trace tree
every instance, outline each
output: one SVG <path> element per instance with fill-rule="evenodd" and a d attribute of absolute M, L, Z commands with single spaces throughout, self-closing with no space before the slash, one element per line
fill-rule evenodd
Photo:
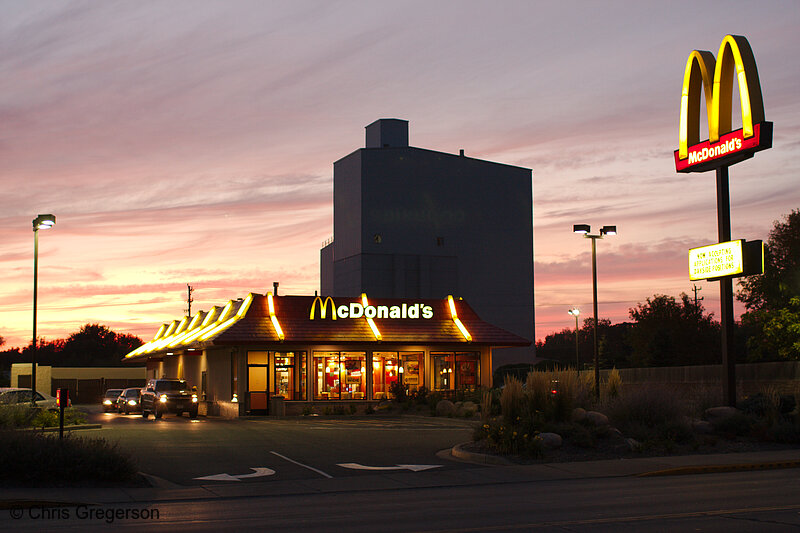
<path fill-rule="evenodd" d="M 636 322 L 627 333 L 627 339 L 631 349 L 630 359 L 633 366 L 671 366 L 718 363 L 721 359 L 721 353 L 719 341 L 719 324 L 713 320 L 713 314 L 705 314 L 702 304 L 693 302 L 686 293 L 681 293 L 679 301 L 671 296 L 657 294 L 629 310 L 630 317 Z"/>
<path fill-rule="evenodd" d="M 747 336 L 747 361 L 800 359 L 800 315 L 800 229 L 800 210 L 794 210 L 782 221 L 776 220 L 764 248 L 764 273 L 744 278 L 740 283 L 737 298 L 744 303 L 748 311 L 742 315 L 741 323 Z"/>
<path fill-rule="evenodd" d="M 748 311 L 757 310 L 775 310 L 788 307 L 791 299 L 800 296 L 800 210 L 793 210 L 783 222 L 776 220 L 764 248 L 764 273 L 744 278 L 740 283 L 737 298 L 744 303 Z"/>
<path fill-rule="evenodd" d="M 59 366 L 119 366 L 123 356 L 142 344 L 141 338 L 126 334 L 122 335 L 114 332 L 104 325 L 94 324 L 86 324 L 77 332 L 72 334 L 64 341 L 64 345 L 59 356 Z"/>
<path fill-rule="evenodd" d="M 625 339 L 625 331 L 632 325 L 629 323 L 611 324 L 610 319 L 598 318 L 598 340 L 600 364 L 601 368 L 622 367 L 629 366 L 630 349 Z M 559 332 L 547 335 L 544 340 L 537 343 L 537 357 L 557 361 L 563 366 L 575 367 L 576 361 L 575 329 L 565 328 Z M 592 366 L 594 361 L 594 338 L 593 334 L 594 322 L 593 318 L 586 317 L 578 332 L 578 341 L 579 361 L 582 369 L 586 365 Z"/>

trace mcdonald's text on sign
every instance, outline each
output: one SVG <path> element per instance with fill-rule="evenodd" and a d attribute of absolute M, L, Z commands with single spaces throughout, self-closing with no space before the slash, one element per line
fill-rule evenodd
<path fill-rule="evenodd" d="M 707 141 L 688 147 L 688 154 L 686 159 L 679 159 L 677 150 L 675 153 L 675 163 L 677 172 L 695 172 L 713 169 L 721 164 L 731 164 L 751 157 L 754 152 L 771 147 L 772 135 L 772 123 L 768 122 L 754 125 L 754 135 L 748 138 L 744 137 L 743 128 L 720 137 L 720 141 L 713 144 Z"/>
<path fill-rule="evenodd" d="M 312 303 L 309 316 L 310 321 L 316 318 L 324 319 L 329 316 L 332 320 L 365 318 L 372 319 L 430 319 L 434 316 L 433 308 L 428 305 L 418 303 L 387 306 L 383 305 L 366 305 L 355 301 L 344 305 L 336 305 L 331 297 L 324 298 L 317 296 Z"/>

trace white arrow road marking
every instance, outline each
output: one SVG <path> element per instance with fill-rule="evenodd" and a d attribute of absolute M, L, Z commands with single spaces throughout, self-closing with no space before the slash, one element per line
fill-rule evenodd
<path fill-rule="evenodd" d="M 193 478 L 200 480 L 225 481 L 240 481 L 241 479 L 267 476 L 275 474 L 275 471 L 269 468 L 262 467 L 250 468 L 255 472 L 250 474 L 232 475 L 225 473 L 220 474 Z"/>
<path fill-rule="evenodd" d="M 336 466 L 338 466 L 350 469 L 361 470 L 408 470 L 416 472 L 440 467 L 444 465 L 424 465 L 400 464 L 393 466 L 368 466 L 355 463 L 343 463 Z"/>

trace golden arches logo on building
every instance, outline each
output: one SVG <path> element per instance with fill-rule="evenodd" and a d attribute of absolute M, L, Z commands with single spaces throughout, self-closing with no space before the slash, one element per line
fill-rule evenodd
<path fill-rule="evenodd" d="M 680 110 L 679 146 L 675 153 L 676 171 L 681 172 L 705 171 L 724 165 L 729 165 L 751 157 L 754 152 L 772 147 L 772 123 L 765 121 L 763 101 L 758 72 L 752 50 L 745 36 L 727 35 L 722 41 L 716 59 L 711 52 L 695 50 L 690 54 L 685 67 Z M 732 131 L 732 119 L 734 78 L 739 95 L 742 121 L 742 129 Z M 708 141 L 700 142 L 700 125 L 701 95 L 706 105 L 709 137 Z"/>
<path fill-rule="evenodd" d="M 328 296 L 323 299 L 322 297 L 316 296 L 313 301 L 310 311 L 309 319 L 314 320 L 315 316 L 315 312 L 318 303 L 320 308 L 320 313 L 319 315 L 321 319 L 325 319 L 328 304 L 332 305 L 331 306 L 331 316 L 332 320 L 336 320 L 337 318 L 336 306 L 332 298 L 333 297 Z"/>

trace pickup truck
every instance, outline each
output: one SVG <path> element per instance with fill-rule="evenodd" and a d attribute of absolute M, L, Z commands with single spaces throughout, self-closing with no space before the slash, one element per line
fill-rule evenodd
<path fill-rule="evenodd" d="M 190 418 L 196 418 L 198 411 L 198 395 L 192 391 L 185 380 L 160 378 L 149 380 L 141 395 L 142 418 L 147 418 L 151 413 L 158 420 L 166 413 L 174 413 L 181 417 L 184 412 L 189 413 Z"/>

